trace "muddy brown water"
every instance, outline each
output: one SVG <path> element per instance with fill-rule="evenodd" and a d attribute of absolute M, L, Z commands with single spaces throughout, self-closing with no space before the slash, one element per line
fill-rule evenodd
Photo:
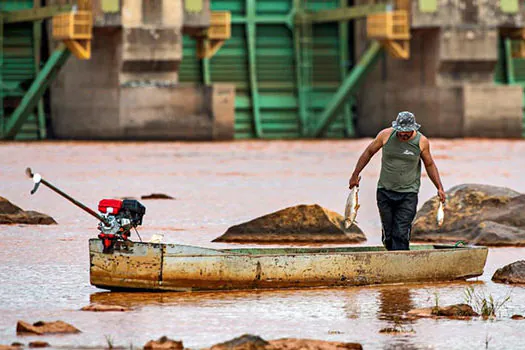
<path fill-rule="evenodd" d="M 525 349 L 524 336 L 525 322 L 509 319 L 514 314 L 525 314 L 525 287 L 511 287 L 491 282 L 490 278 L 497 268 L 525 257 L 525 248 L 499 248 L 490 250 L 484 274 L 468 283 L 456 283 L 327 289 L 204 293 L 110 293 L 89 285 L 88 238 L 96 236 L 96 221 L 45 187 L 41 187 L 36 195 L 30 197 L 32 182 L 23 175 L 25 167 L 30 166 L 48 180 L 94 209 L 101 198 L 136 197 L 152 193 L 163 193 L 173 196 L 177 200 L 140 200 L 148 208 L 140 232 L 144 240 L 159 232 L 164 233 L 166 242 L 221 248 L 235 246 L 210 242 L 230 226 L 291 205 L 316 203 L 342 214 L 347 194 L 347 180 L 359 155 L 369 139 L 351 141 L 191 143 L 115 143 L 81 142 L 0 143 L 0 194 L 23 208 L 46 212 L 60 223 L 55 226 L 0 226 L 0 344 L 45 340 L 57 348 L 105 347 L 109 338 L 115 346 L 143 346 L 148 340 L 167 335 L 193 348 L 206 347 L 246 333 L 257 334 L 267 339 L 297 337 L 362 343 L 366 349 L 479 349 L 489 345 L 489 349 Z M 500 140 L 433 140 L 432 150 L 446 188 L 463 183 L 481 183 L 505 186 L 524 192 L 525 142 Z M 432 306 L 437 293 L 441 305 L 463 302 L 464 289 L 469 285 L 500 300 L 510 293 L 511 298 L 495 321 L 473 320 L 469 321 L 424 319 L 404 322 L 403 326 L 416 332 L 400 335 L 379 334 L 380 329 L 395 326 L 395 317 L 412 308 Z M 357 220 L 369 239 L 364 245 L 380 245 L 380 223 L 375 202 L 375 188 L 381 162 L 378 154 L 364 172 L 360 194 L 361 206 Z M 82 330 L 81 335 L 18 337 L 15 331 L 17 319 L 31 322 L 63 320 Z M 104 302 L 132 306 L 134 311 L 122 313 L 98 313 L 77 311 L 91 302 Z M 426 174 L 422 184 L 419 207 L 436 192 Z"/>

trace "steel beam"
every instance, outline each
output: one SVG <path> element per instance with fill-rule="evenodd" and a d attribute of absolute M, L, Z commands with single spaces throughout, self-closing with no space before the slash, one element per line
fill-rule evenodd
<path fill-rule="evenodd" d="M 64 12 L 68 12 L 72 10 L 72 5 L 50 5 L 50 6 L 35 8 L 24 10 L 10 11 L 6 11 L 1 13 L 4 23 L 28 22 L 33 21 L 41 20 L 52 17 L 56 15 Z"/>
<path fill-rule="evenodd" d="M 305 20 L 306 20 L 318 23 L 326 22 L 349 21 L 354 19 L 366 17 L 369 14 L 388 11 L 392 10 L 392 6 L 385 4 L 376 4 L 372 5 L 362 5 L 347 7 L 342 7 L 334 9 L 317 11 L 312 13 L 304 13 L 303 16 L 306 16 Z M 292 10 L 290 14 L 282 15 L 258 15 L 254 18 L 254 22 L 262 24 L 282 24 L 280 23 L 288 24 L 290 21 L 290 15 L 295 15 Z M 233 24 L 242 24 L 247 23 L 247 17 L 236 15 L 232 15 L 231 22 Z"/>
<path fill-rule="evenodd" d="M 256 5 L 255 0 L 246 0 L 246 38 L 247 38 L 250 88 L 252 101 L 252 106 L 255 137 L 260 139 L 263 135 L 260 111 L 259 95 L 258 88 L 256 62 L 256 47 L 255 43 L 256 37 Z"/>
<path fill-rule="evenodd" d="M 390 5 L 386 4 L 375 4 L 371 5 L 360 5 L 348 7 L 344 7 L 333 9 L 327 10 L 323 10 L 312 13 L 309 16 L 312 22 L 317 23 L 330 22 L 347 21 L 359 18 L 363 18 L 370 14 L 380 12 L 384 12 L 392 10 L 394 8 Z"/>
<path fill-rule="evenodd" d="M 349 57 L 348 53 L 349 49 L 348 30 L 348 22 L 344 21 L 340 21 L 338 24 L 339 38 L 339 53 L 340 73 L 341 81 L 343 81 L 348 71 L 348 65 Z M 353 137 L 354 135 L 353 120 L 352 116 L 351 107 L 354 104 L 352 99 L 344 104 L 343 111 L 343 115 L 345 130 L 345 137 Z M 347 5 L 347 0 L 340 0 L 339 3 L 340 7 L 343 8 Z"/>
<path fill-rule="evenodd" d="M 6 127 L 4 138 L 13 140 L 23 124 L 27 119 L 37 105 L 46 90 L 50 84 L 56 77 L 63 66 L 71 54 L 64 44 L 62 44 L 56 49 L 55 49 L 42 69 L 35 79 L 27 92 L 24 96 L 20 104 L 9 118 Z"/>
<path fill-rule="evenodd" d="M 309 86 L 306 86 L 309 82 L 307 74 L 305 74 L 305 64 L 309 63 L 304 61 L 305 43 L 303 39 L 312 40 L 311 35 L 307 38 L 305 38 L 306 36 L 304 23 L 300 23 L 299 19 L 304 18 L 300 16 L 304 13 L 304 7 L 301 0 L 293 0 L 293 6 L 296 11 L 297 16 L 295 16 L 295 25 L 293 28 L 293 37 L 296 72 L 296 90 L 298 101 L 298 111 L 300 123 L 300 132 L 301 136 L 306 137 L 309 131 L 309 111 L 308 104 Z M 309 47 L 305 48 L 310 50 L 313 48 Z"/>
<path fill-rule="evenodd" d="M 3 31 L 4 27 L 3 22 L 3 17 L 0 13 L 0 138 L 3 138 L 4 132 L 4 124 L 5 120 L 3 102 L 3 52 L 4 54 L 3 47 L 4 35 Z"/>
<path fill-rule="evenodd" d="M 203 83 L 205 85 L 210 85 L 211 83 L 210 61 L 210 58 L 203 58 L 201 62 L 201 64 Z"/>
<path fill-rule="evenodd" d="M 34 57 L 35 77 L 40 71 L 40 66 L 41 58 L 40 51 L 42 40 L 42 20 L 38 20 L 33 22 L 33 43 Z M 36 115 L 36 122 L 38 126 L 38 139 L 45 139 L 47 136 L 45 121 L 45 117 L 44 108 L 43 98 L 40 98 L 37 106 Z M 35 6 L 39 6 L 36 0 L 35 2 Z"/>
<path fill-rule="evenodd" d="M 344 104 L 346 102 L 349 95 L 356 91 L 359 85 L 367 74 L 377 61 L 382 50 L 381 44 L 374 40 L 367 50 L 342 83 L 319 117 L 315 127 L 313 131 L 312 136 L 318 137 L 324 133 L 337 114 L 336 114 Z"/>
<path fill-rule="evenodd" d="M 504 38 L 504 44 L 505 60 L 506 68 L 505 70 L 507 83 L 509 84 L 513 84 L 517 81 L 515 81 L 514 70 L 514 62 L 512 56 L 512 39 L 508 38 Z"/>
<path fill-rule="evenodd" d="M 256 15 L 251 22 L 263 24 L 285 24 L 288 20 L 288 15 Z M 243 24 L 248 22 L 248 16 L 241 16 L 232 14 L 231 23 L 234 24 Z"/>

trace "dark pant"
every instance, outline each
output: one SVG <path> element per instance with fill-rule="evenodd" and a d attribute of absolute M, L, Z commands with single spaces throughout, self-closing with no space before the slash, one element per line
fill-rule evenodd
<path fill-rule="evenodd" d="M 416 214 L 418 199 L 418 193 L 405 193 L 381 189 L 377 189 L 377 202 L 382 224 L 382 240 L 384 245 L 387 250 L 408 250 L 409 246 L 410 234 L 412 223 Z"/>

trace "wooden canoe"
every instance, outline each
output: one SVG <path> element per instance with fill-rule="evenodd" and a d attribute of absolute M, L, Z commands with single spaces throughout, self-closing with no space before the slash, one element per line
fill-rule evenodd
<path fill-rule="evenodd" d="M 488 252 L 487 247 L 458 247 L 443 245 L 412 245 L 410 251 L 387 251 L 382 247 L 290 248 L 210 249 L 183 245 L 129 242 L 121 244 L 111 253 L 104 253 L 101 240 L 92 238 L 89 242 L 90 258 L 90 282 L 96 287 L 113 290 L 147 290 L 170 291 L 216 290 L 322 287 L 401 283 L 463 280 L 482 275 Z"/>

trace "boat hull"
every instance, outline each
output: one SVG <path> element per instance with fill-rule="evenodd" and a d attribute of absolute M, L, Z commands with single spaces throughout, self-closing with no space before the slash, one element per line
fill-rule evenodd
<path fill-rule="evenodd" d="M 218 250 L 172 244 L 130 243 L 110 253 L 102 253 L 102 241 L 93 238 L 90 242 L 90 276 L 91 284 L 106 289 L 162 290 L 168 291 L 217 290 L 323 287 L 422 282 L 436 282 L 461 280 L 482 275 L 488 251 L 486 247 L 421 246 L 412 246 L 410 251 L 386 251 L 381 247 L 330 248 L 242 249 Z"/>

